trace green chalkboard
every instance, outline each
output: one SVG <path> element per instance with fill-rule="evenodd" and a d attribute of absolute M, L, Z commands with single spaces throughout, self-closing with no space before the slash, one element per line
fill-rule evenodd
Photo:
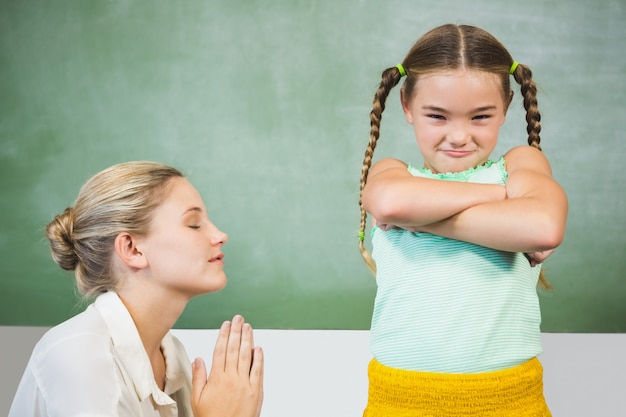
<path fill-rule="evenodd" d="M 370 104 L 382 70 L 399 62 L 419 35 L 446 21 L 482 25 L 503 41 L 517 60 L 532 66 L 541 89 L 539 99 L 543 117 L 543 145 L 557 178 L 569 194 L 571 208 L 565 243 L 544 266 L 555 291 L 541 293 L 544 332 L 626 332 L 626 208 L 622 164 L 626 157 L 625 77 L 626 5 L 623 0 L 607 2 L 531 0 L 524 2 L 482 0 L 469 6 L 462 0 L 422 3 L 413 1 L 173 0 L 3 0 L 0 9 L 0 325 L 54 325 L 81 310 L 71 277 L 51 261 L 43 234 L 46 222 L 72 202 L 81 184 L 94 173 L 117 162 L 140 159 L 157 160 L 181 168 L 203 195 L 213 221 L 231 237 L 225 249 L 229 283 L 224 291 L 194 299 L 176 326 L 183 328 L 214 327 L 236 312 L 244 314 L 257 328 L 368 329 L 375 291 L 374 280 L 358 255 L 358 178 L 368 137 Z M 377 157 L 390 156 L 421 163 L 410 127 L 403 121 L 395 90 L 386 110 Z M 524 114 L 517 94 L 495 155 L 525 141 Z"/>

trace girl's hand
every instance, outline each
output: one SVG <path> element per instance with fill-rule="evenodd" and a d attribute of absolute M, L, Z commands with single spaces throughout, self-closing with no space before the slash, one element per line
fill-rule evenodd
<path fill-rule="evenodd" d="M 377 225 L 379 229 L 380 229 L 383 231 L 387 231 L 392 229 L 397 228 L 397 226 L 389 224 L 378 223 Z"/>
<path fill-rule="evenodd" d="M 555 248 L 549 250 L 527 253 L 524 254 L 529 261 L 531 266 L 535 266 L 542 263 L 554 252 Z"/>
<path fill-rule="evenodd" d="M 401 226 L 390 224 L 378 224 L 377 227 L 383 231 L 386 231 L 394 229 L 401 229 L 406 230 L 412 232 L 424 232 L 428 228 L 427 224 L 426 226 Z"/>
<path fill-rule="evenodd" d="M 377 227 L 383 231 L 387 231 L 393 229 L 402 229 L 413 232 L 419 232 L 423 231 L 424 227 L 414 226 L 400 226 L 392 224 L 382 223 L 377 222 L 375 218 L 372 219 L 372 224 Z"/>
<path fill-rule="evenodd" d="M 259 417 L 263 400 L 263 381 L 264 359 L 262 349 L 254 346 L 252 326 L 244 322 L 243 317 L 237 315 L 233 318 L 232 323 L 227 321 L 221 326 L 214 352 L 212 366 L 208 379 L 204 361 L 198 357 L 193 363 L 192 370 L 192 385 L 191 404 L 195 417 Z"/>

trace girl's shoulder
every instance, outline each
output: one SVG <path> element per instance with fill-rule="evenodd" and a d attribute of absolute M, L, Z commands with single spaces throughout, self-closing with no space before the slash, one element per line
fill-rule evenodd
<path fill-rule="evenodd" d="M 407 169 L 408 164 L 398 159 L 392 158 L 383 158 L 372 165 L 372 171 L 380 171 L 392 168 L 402 168 Z"/>
<path fill-rule="evenodd" d="M 369 173 L 369 179 L 371 180 L 376 176 L 384 172 L 393 172 L 402 174 L 402 172 L 408 173 L 407 169 L 408 165 L 404 162 L 400 160 L 393 158 L 384 158 L 374 163 Z"/>
<path fill-rule="evenodd" d="M 548 161 L 544 154 L 538 149 L 532 146 L 525 145 L 527 146 L 518 146 L 511 149 L 504 156 L 506 170 L 510 173 L 516 170 L 529 170 L 543 172 L 551 175 L 551 169 Z"/>

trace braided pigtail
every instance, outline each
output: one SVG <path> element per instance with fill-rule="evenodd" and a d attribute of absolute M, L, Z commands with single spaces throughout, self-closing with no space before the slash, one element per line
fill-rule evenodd
<path fill-rule="evenodd" d="M 376 272 L 376 265 L 371 255 L 365 246 L 364 241 L 367 218 L 367 213 L 363 206 L 362 199 L 362 195 L 372 163 L 374 153 L 380 134 L 380 125 L 385 105 L 386 100 L 392 88 L 398 84 L 403 75 L 404 70 L 401 65 L 389 68 L 382 72 L 382 79 L 375 94 L 372 111 L 370 113 L 370 136 L 368 145 L 366 149 L 361 172 L 359 204 L 361 214 L 359 238 L 359 248 L 362 256 L 366 264 L 374 275 Z"/>
<path fill-rule="evenodd" d="M 521 87 L 521 91 L 523 98 L 523 103 L 526 113 L 528 140 L 529 145 L 536 148 L 541 151 L 542 150 L 540 145 L 541 117 L 538 107 L 537 100 L 537 89 L 536 84 L 532 78 L 532 72 L 529 67 L 519 64 L 512 73 L 516 81 Z M 540 286 L 546 289 L 552 289 L 552 286 L 545 276 L 543 268 L 540 273 L 539 280 Z"/>
<path fill-rule="evenodd" d="M 526 111 L 526 115 L 528 139 L 528 144 L 540 150 L 541 150 L 540 144 L 541 116 L 538 109 L 537 100 L 537 88 L 532 76 L 532 72 L 529 67 L 519 64 L 513 73 L 513 75 L 517 83 L 520 84 L 524 107 Z"/>

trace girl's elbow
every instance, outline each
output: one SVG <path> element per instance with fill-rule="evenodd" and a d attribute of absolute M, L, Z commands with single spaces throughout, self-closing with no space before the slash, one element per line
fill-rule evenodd
<path fill-rule="evenodd" d="M 398 206 L 396 198 L 385 190 L 375 190 L 379 192 L 374 193 L 370 190 L 365 189 L 363 196 L 363 206 L 366 211 L 380 223 L 390 223 L 398 217 Z"/>
<path fill-rule="evenodd" d="M 378 223 L 395 224 L 399 216 L 395 207 L 391 204 L 385 204 L 380 202 L 372 206 L 368 212 L 375 218 Z"/>
<path fill-rule="evenodd" d="M 548 221 L 542 225 L 539 231 L 540 241 L 539 239 L 538 245 L 544 250 L 548 250 L 557 248 L 562 242 L 564 238 L 565 234 L 565 226 L 564 222 L 554 221 Z"/>
<path fill-rule="evenodd" d="M 563 234 L 555 233 L 545 235 L 542 241 L 540 242 L 539 246 L 542 247 L 542 250 L 549 250 L 557 248 L 562 243 L 563 239 Z"/>
<path fill-rule="evenodd" d="M 542 215 L 537 218 L 536 217 L 538 229 L 536 231 L 540 241 L 538 244 L 546 250 L 557 248 L 562 243 L 565 236 L 566 224 L 568 208 L 567 200 L 563 193 L 560 204 L 551 206 L 550 208 L 542 210 Z"/>

